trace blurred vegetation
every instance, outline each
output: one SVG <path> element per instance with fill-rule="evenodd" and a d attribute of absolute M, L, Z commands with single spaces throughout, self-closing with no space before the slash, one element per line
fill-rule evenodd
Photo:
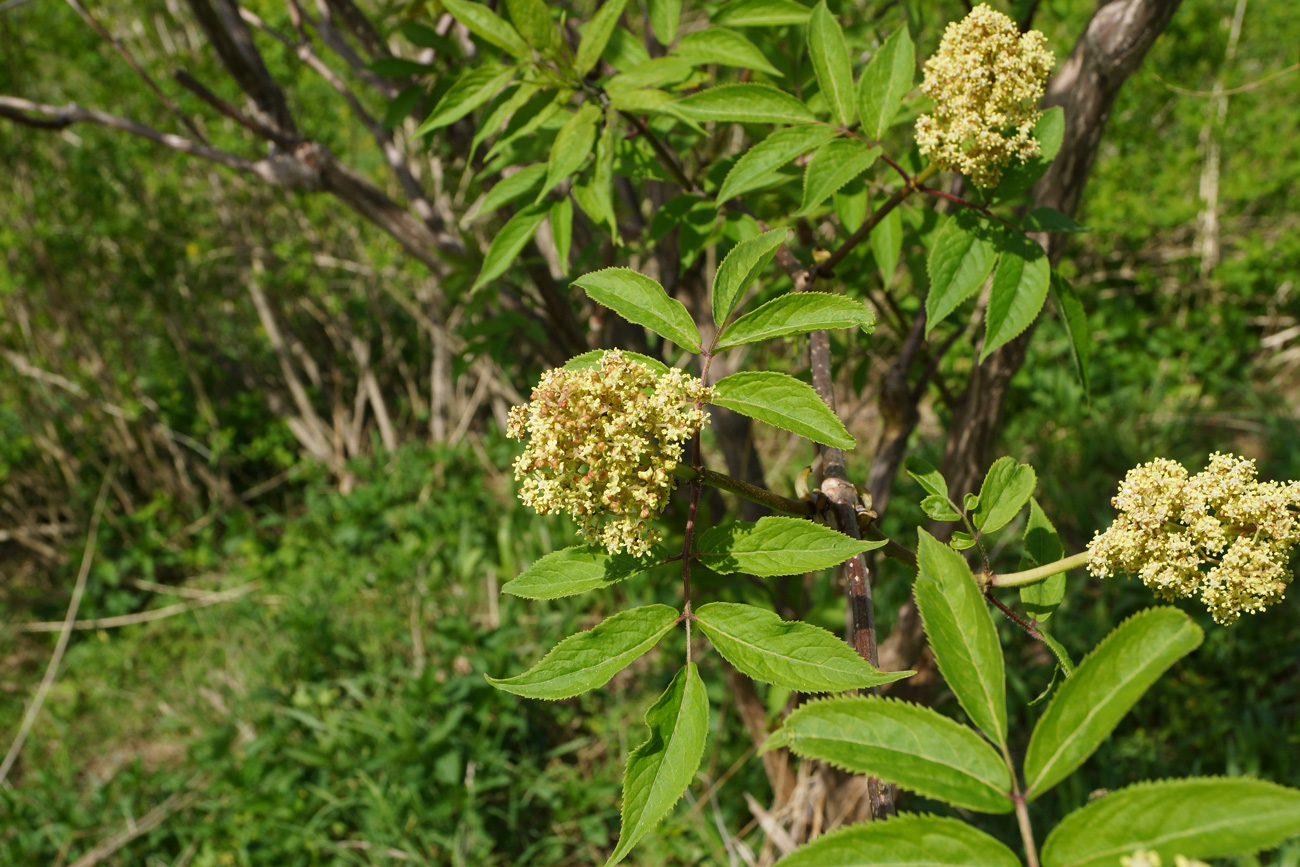
<path fill-rule="evenodd" d="M 673 601 L 671 585 L 651 579 L 622 584 L 600 599 L 523 605 L 495 591 L 526 563 L 568 540 L 572 528 L 519 508 L 507 469 L 513 449 L 497 432 L 512 393 L 526 392 L 542 359 L 536 322 L 469 290 L 469 264 L 436 281 L 386 237 L 323 197 L 284 194 L 104 129 L 35 132 L 0 121 L 0 526 L 0 624 L 56 621 L 64 614 L 94 493 L 111 466 L 117 478 L 81 618 L 128 616 L 238 588 L 242 596 L 148 624 L 79 631 L 14 776 L 0 791 L 0 864 L 66 864 L 179 793 L 174 813 L 105 863 L 210 867 L 317 864 L 601 864 L 617 832 L 621 765 L 666 674 L 648 657 L 600 694 L 558 703 L 520 701 L 489 688 L 481 675 L 518 672 L 559 639 L 632 602 Z M 1003 443 L 1039 470 L 1039 499 L 1073 549 L 1108 522 L 1115 483 L 1134 464 L 1160 454 L 1196 465 L 1217 448 L 1257 457 L 1264 477 L 1299 478 L 1300 268 L 1300 117 L 1293 75 L 1262 81 L 1294 61 L 1300 23 L 1289 3 L 1251 2 L 1234 60 L 1225 63 L 1232 3 L 1188 0 L 1119 98 L 1079 219 L 1090 228 L 1063 258 L 1085 300 L 1098 344 L 1090 399 L 1077 385 L 1059 323 L 1043 323 L 1012 393 Z M 1040 804 L 1043 827 L 1094 792 L 1148 777 L 1239 772 L 1300 785 L 1300 603 L 1288 602 L 1226 630 L 1208 624 L 1206 644 L 1157 685 L 1081 772 Z M 55 103 L 77 101 L 159 124 L 167 114 L 103 41 L 66 6 L 33 2 L 0 13 L 0 91 Z M 719 693 L 704 784 L 634 856 L 635 863 L 727 863 L 719 825 L 734 832 L 751 821 L 741 793 L 769 796 L 742 723 Z M 134 3 L 97 13 L 161 77 L 177 63 L 204 81 L 220 81 L 216 62 L 177 5 Z M 266 56 L 316 136 L 369 172 L 382 167 L 381 152 L 287 49 Z M 1076 659 L 1151 597 L 1139 584 L 1075 579 L 1053 625 Z M 0 629 L 0 732 L 14 732 L 49 656 L 50 637 Z M 304 449 L 290 384 L 247 283 L 255 275 L 328 435 L 326 453 Z M 1022 740 L 1053 670 L 1047 657 L 1009 628 L 1004 634 Z M 1038 25 L 1068 45 L 1094 4 L 1062 0 L 1043 4 Z M 1206 154 L 1217 141 L 1217 252 L 1208 267 L 1204 243 Z M 877 597 L 884 629 L 906 597 L 909 575 L 882 561 Z M 840 629 L 843 601 L 829 579 L 812 584 L 810 620 Z M 885 529 L 917 526 L 917 488 L 900 480 Z M 806 458 L 764 442 L 778 490 Z M 917 433 L 917 452 L 935 458 L 945 419 L 937 409 Z M 367 372 L 376 377 L 393 442 L 364 398 Z M 396 3 L 381 17 L 392 32 L 429 11 Z M 243 140 L 235 123 L 211 120 L 212 142 L 233 149 Z M 471 203 L 483 184 L 468 174 L 439 180 Z M 545 129 L 506 157 L 547 150 L 555 129 Z M 1205 94 L 1218 84 L 1232 92 L 1223 122 Z M 710 593 L 760 599 L 761 590 L 717 582 Z M 1300 866 L 1298 845 L 1258 862 Z M 440 298 L 461 318 L 423 322 Z M 574 258 L 593 263 L 608 252 L 591 239 Z M 288 30 L 282 6 L 248 5 Z M 924 273 L 924 250 L 905 249 L 912 274 Z M 960 4 L 910 4 L 936 18 Z M 197 114 L 204 106 L 180 90 L 182 107 Z M 787 697 L 763 693 L 774 717 Z M 870 356 L 856 360 L 864 383 L 872 376 Z M 970 354 L 944 362 L 956 376 Z M 865 249 L 852 265 L 875 270 Z"/>

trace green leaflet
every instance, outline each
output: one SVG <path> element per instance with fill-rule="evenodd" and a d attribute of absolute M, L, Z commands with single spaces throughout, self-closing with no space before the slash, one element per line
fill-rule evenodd
<path fill-rule="evenodd" d="M 667 605 L 651 605 L 622 612 L 607 619 L 589 631 L 580 632 L 561 641 L 533 667 L 520 675 L 503 679 L 486 678 L 497 688 L 526 697 L 555 700 L 572 697 L 604 685 L 617 673 L 654 646 L 676 625 L 680 613 Z"/>
<path fill-rule="evenodd" d="M 835 17 L 829 10 L 825 0 L 821 0 L 813 11 L 808 26 L 808 47 L 820 89 L 830 108 L 832 122 L 842 128 L 848 128 L 854 122 L 857 114 L 850 57 L 842 29 Z"/>
<path fill-rule="evenodd" d="M 831 141 L 821 147 L 810 160 L 805 173 L 802 203 L 798 215 L 807 215 L 817 208 L 827 198 L 871 167 L 881 152 L 880 147 L 872 147 L 857 139 L 840 138 Z"/>
<path fill-rule="evenodd" d="M 1080 663 L 1073 675 L 1064 682 L 1035 727 L 1025 756 L 1024 771 L 1027 798 L 1036 798 L 1074 770 L 1094 752 L 1133 705 L 1172 664 L 1201 644 L 1203 632 L 1188 616 L 1172 606 L 1145 610 L 1123 622 Z"/>
<path fill-rule="evenodd" d="M 567 274 L 569 270 L 568 265 L 572 238 L 573 200 L 567 195 L 553 203 L 548 217 L 561 273 Z"/>
<path fill-rule="evenodd" d="M 1055 529 L 1035 499 L 1031 497 L 1029 517 L 1025 527 L 1024 540 L 1027 563 L 1025 568 L 1044 565 L 1058 561 L 1064 557 L 1064 548 Z M 1038 623 L 1045 623 L 1063 600 L 1066 583 L 1065 573 L 1059 573 L 1040 582 L 1022 586 L 1019 590 L 1021 600 L 1028 615 Z"/>
<path fill-rule="evenodd" d="M 681 0 L 648 0 L 648 18 L 658 41 L 665 46 L 671 45 L 676 39 L 677 30 L 681 11 Z"/>
<path fill-rule="evenodd" d="M 900 209 L 894 208 L 870 231 L 869 242 L 883 282 L 887 289 L 891 283 L 901 255 L 903 236 L 902 218 Z"/>
<path fill-rule="evenodd" d="M 985 316 L 985 340 L 980 355 L 981 362 L 994 351 L 1019 335 L 1036 319 L 1047 297 L 1051 269 L 1043 248 L 1035 241 L 1020 233 L 1012 233 L 1003 248 L 993 279 L 991 292 Z"/>
<path fill-rule="evenodd" d="M 949 500 L 949 493 L 946 481 L 938 469 L 922 459 L 909 455 L 904 464 L 906 471 L 928 494 L 940 497 L 945 500 Z"/>
<path fill-rule="evenodd" d="M 748 191 L 764 186 L 779 169 L 797 157 L 814 150 L 837 136 L 837 132 L 826 125 L 803 125 L 775 131 L 751 148 L 737 160 L 728 173 L 717 196 L 717 202 L 719 207 L 729 200 Z"/>
<path fill-rule="evenodd" d="M 1040 207 L 1031 210 L 1027 213 L 1021 223 L 1021 228 L 1026 232 L 1061 233 L 1082 233 L 1090 231 L 1076 222 L 1071 218 L 1051 207 Z"/>
<path fill-rule="evenodd" d="M 728 0 L 712 19 L 714 24 L 738 27 L 763 27 L 805 23 L 809 20 L 812 10 L 795 0 Z"/>
<path fill-rule="evenodd" d="M 575 57 L 575 71 L 579 77 L 583 77 L 594 68 L 603 53 L 613 31 L 626 5 L 627 0 L 607 0 L 582 29 L 581 39 Z"/>
<path fill-rule="evenodd" d="M 404 89 L 390 101 L 385 111 L 381 124 L 384 129 L 392 129 L 401 124 L 412 112 L 422 96 L 426 94 L 426 87 L 416 84 Z"/>
<path fill-rule="evenodd" d="M 930 494 L 921 501 L 920 506 L 922 510 L 931 520 L 943 522 L 955 522 L 961 520 L 961 513 L 956 510 L 950 500 L 945 496 Z"/>
<path fill-rule="evenodd" d="M 927 262 L 931 285 L 926 301 L 927 320 L 926 336 L 945 318 L 970 297 L 977 293 L 992 270 L 997 256 L 996 248 L 983 227 L 970 211 L 964 210 L 948 219 L 937 234 Z"/>
<path fill-rule="evenodd" d="M 715 325 L 721 328 L 729 318 L 749 286 L 768 265 L 787 236 L 787 230 L 781 227 L 737 243 L 720 264 L 715 275 L 711 295 L 712 311 Z"/>
<path fill-rule="evenodd" d="M 924 627 L 942 675 L 975 725 L 997 744 L 1005 746 L 1007 727 L 1004 662 L 997 632 L 985 601 L 965 560 L 957 553 L 922 529 L 919 533 L 918 574 L 914 587 L 915 601 L 922 616 Z"/>
<path fill-rule="evenodd" d="M 708 731 L 708 702 L 704 687 L 694 663 L 688 663 L 678 673 L 666 691 L 646 713 L 645 720 L 651 736 L 629 754 L 624 779 L 621 832 L 616 848 L 606 863 L 606 867 L 622 860 L 639 840 L 662 820 L 686 791 L 694 777 L 702 757 Z"/>
<path fill-rule="evenodd" d="M 1000 181 L 990 195 L 996 199 L 1007 199 L 1027 193 L 1044 173 L 1059 151 L 1063 141 L 1065 123 L 1063 109 L 1058 105 L 1046 110 L 1035 126 L 1034 136 L 1040 143 L 1040 155 L 1024 162 L 1013 162 L 1004 172 Z"/>
<path fill-rule="evenodd" d="M 984 534 L 995 532 L 1014 519 L 1030 498 L 1036 485 L 1036 475 L 1032 467 L 1020 463 L 1007 455 L 995 461 L 984 478 L 979 495 L 978 507 L 971 519 L 974 526 Z"/>
<path fill-rule="evenodd" d="M 530 60 L 533 55 L 528 45 L 514 28 L 498 16 L 484 4 L 470 0 L 446 0 L 443 4 L 447 11 L 471 32 L 490 44 L 502 49 L 521 59 Z"/>
<path fill-rule="evenodd" d="M 843 640 L 826 630 L 800 621 L 784 621 L 775 613 L 750 605 L 716 602 L 704 605 L 694 612 L 696 622 L 722 656 L 741 672 L 758 681 L 809 693 L 832 692 L 871 687 L 901 679 L 915 672 L 881 672 L 860 657 Z"/>
<path fill-rule="evenodd" d="M 997 751 L 973 730 L 926 707 L 876 697 L 836 697 L 802 704 L 783 723 L 784 743 L 798 756 L 822 760 L 851 773 L 874 776 L 918 793 L 962 808 L 992 813 L 1012 812 L 1010 771 Z"/>
<path fill-rule="evenodd" d="M 487 63 L 466 70 L 444 94 L 429 116 L 416 131 L 417 136 L 426 134 L 460 119 L 492 98 L 514 74 L 515 70 L 511 67 L 504 67 L 498 64 Z"/>
<path fill-rule="evenodd" d="M 1053 270 L 1050 286 L 1051 295 L 1065 326 L 1075 367 L 1086 396 L 1090 395 L 1089 365 L 1092 343 L 1092 336 L 1086 313 L 1077 293 L 1069 283 Z"/>
<path fill-rule="evenodd" d="M 501 592 L 528 599 L 551 599 L 574 595 L 591 590 L 604 588 L 648 569 L 660 562 L 658 558 L 641 559 L 625 555 L 611 555 L 604 548 L 591 546 L 576 546 L 562 549 L 543 556 L 501 588 Z"/>
<path fill-rule="evenodd" d="M 505 272 L 513 264 L 548 212 L 546 204 L 534 204 L 522 209 L 512 216 L 493 239 L 485 256 L 482 269 L 472 288 L 476 289 Z"/>
<path fill-rule="evenodd" d="M 815 122 L 815 115 L 805 104 L 790 94 L 769 85 L 747 83 L 724 85 L 710 88 L 680 100 L 678 106 L 685 116 L 700 121 L 789 124 L 802 124 Z"/>
<path fill-rule="evenodd" d="M 602 110 L 593 102 L 585 102 L 560 129 L 552 145 L 548 162 L 546 179 L 538 196 L 538 202 L 557 184 L 578 170 L 591 152 L 597 135 L 596 125 Z"/>
<path fill-rule="evenodd" d="M 508 203 L 527 194 L 539 184 L 546 173 L 548 167 L 543 163 L 537 163 L 523 168 L 497 182 L 485 196 L 474 216 L 483 216 L 489 214 Z"/>
<path fill-rule="evenodd" d="M 781 295 L 737 320 L 723 331 L 716 345 L 717 350 L 779 337 L 830 329 L 860 327 L 869 333 L 875 329 L 875 315 L 859 301 L 839 295 L 809 292 Z"/>
<path fill-rule="evenodd" d="M 833 195 L 832 202 L 833 209 L 845 234 L 850 235 L 859 229 L 864 223 L 868 210 L 869 198 L 865 184 L 860 180 L 854 180 Z"/>
<path fill-rule="evenodd" d="M 565 88 L 553 92 L 546 90 L 536 94 L 510 118 L 500 136 L 494 143 L 484 158 L 485 162 L 489 162 L 498 154 L 518 139 L 532 134 L 548 122 L 560 109 L 568 104 L 573 93 Z"/>
<path fill-rule="evenodd" d="M 492 101 L 490 109 L 480 121 L 471 143 L 471 151 L 476 151 L 479 145 L 487 138 L 501 131 L 503 124 L 543 89 L 539 85 L 527 83 L 516 86 L 507 87 Z"/>
<path fill-rule="evenodd" d="M 698 63 L 711 63 L 726 66 L 759 70 L 780 77 L 780 71 L 772 65 L 755 44 L 735 31 L 716 26 L 684 35 L 674 50 L 675 54 Z"/>
<path fill-rule="evenodd" d="M 1192 778 L 1138 784 L 1109 794 L 1066 816 L 1048 837 L 1042 851 L 1042 867 L 1111 867 L 1138 848 L 1154 852 L 1171 865 L 1175 855 L 1201 859 L 1250 854 L 1274 846 L 1300 834 L 1300 791 L 1268 782 L 1244 778 Z"/>
<path fill-rule="evenodd" d="M 516 29 L 526 42 L 541 53 L 547 55 L 552 55 L 559 42 L 559 34 L 546 5 L 542 0 L 505 0 L 505 5 Z"/>
<path fill-rule="evenodd" d="M 826 526 L 801 519 L 785 517 L 765 517 L 756 522 L 735 522 L 706 530 L 697 540 L 696 553 L 701 563 L 720 574 L 747 573 L 762 577 L 791 575 L 828 568 L 840 564 L 852 556 L 882 547 L 886 542 L 855 540 Z"/>
<path fill-rule="evenodd" d="M 600 366 L 604 355 L 611 350 L 603 349 L 596 349 L 576 356 L 565 363 L 564 368 L 568 370 L 581 370 L 594 369 Z M 658 375 L 662 375 L 668 372 L 669 368 L 666 364 L 649 356 L 627 350 L 621 350 L 623 356 L 630 358 L 648 367 Z"/>
<path fill-rule="evenodd" d="M 915 71 L 915 51 L 908 29 L 905 25 L 896 30 L 875 53 L 861 73 L 858 88 L 858 103 L 863 133 L 870 138 L 880 140 L 891 124 L 907 92 L 911 89 Z"/>
<path fill-rule="evenodd" d="M 836 415 L 810 386 L 785 374 L 772 372 L 739 372 L 716 382 L 714 403 L 779 428 L 798 434 L 821 444 L 843 449 L 852 449 L 857 444 Z"/>
<path fill-rule="evenodd" d="M 974 867 L 1020 867 L 1020 861 L 1010 849 L 990 836 L 956 819 L 922 815 L 901 814 L 887 820 L 856 825 L 827 834 L 803 846 L 778 862 L 778 867 Z"/>
<path fill-rule="evenodd" d="M 689 313 L 680 302 L 669 297 L 661 285 L 650 278 L 629 269 L 615 267 L 587 274 L 573 281 L 574 285 L 582 287 L 593 300 L 609 308 L 630 322 L 644 326 L 684 348 L 698 353 L 701 349 L 699 332 Z"/>

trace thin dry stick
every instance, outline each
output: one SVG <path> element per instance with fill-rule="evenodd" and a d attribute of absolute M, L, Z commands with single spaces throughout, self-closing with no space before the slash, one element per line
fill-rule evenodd
<path fill-rule="evenodd" d="M 70 867 L 93 867 L 116 853 L 131 842 L 158 827 L 171 815 L 190 806 L 199 796 L 198 788 L 201 784 L 201 778 L 195 778 L 185 791 L 175 793 L 151 810 L 137 822 L 131 822 L 127 828 L 103 840 L 73 863 Z"/>
<path fill-rule="evenodd" d="M 76 621 L 72 623 L 71 629 L 82 630 L 114 628 L 155 621 L 241 598 L 261 586 L 258 580 L 224 591 L 211 592 L 196 600 L 132 614 Z M 18 632 L 31 633 L 52 632 L 68 627 L 65 622 L 36 622 L 17 625 L 13 628 Z"/>
<path fill-rule="evenodd" d="M 99 524 L 103 513 L 115 468 L 110 468 L 101 484 L 90 523 L 82 560 L 72 595 L 57 643 L 42 680 L 24 717 L 16 736 L 0 766 L 0 785 L 6 784 L 8 774 L 21 750 L 56 676 L 59 665 L 68 645 L 94 555 Z"/>

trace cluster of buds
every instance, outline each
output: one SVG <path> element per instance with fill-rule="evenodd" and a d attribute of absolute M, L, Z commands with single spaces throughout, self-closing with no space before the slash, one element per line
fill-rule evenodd
<path fill-rule="evenodd" d="M 1219 624 L 1233 623 L 1242 613 L 1256 613 L 1281 600 L 1290 579 L 1289 549 L 1300 541 L 1300 482 L 1262 482 L 1257 480 L 1254 461 L 1216 452 L 1203 472 L 1191 476 L 1179 463 L 1160 458 L 1129 471 L 1112 503 L 1121 514 L 1108 530 L 1098 533 L 1089 546 L 1089 572 L 1103 578 L 1120 571 L 1135 574 L 1163 600 L 1198 596 Z"/>
<path fill-rule="evenodd" d="M 1130 856 L 1121 857 L 1120 861 L 1121 867 L 1162 867 L 1162 861 L 1159 855 L 1155 851 L 1137 850 Z M 1210 867 L 1204 862 L 1188 858 L 1181 855 L 1175 855 L 1174 867 Z"/>
<path fill-rule="evenodd" d="M 662 511 L 677 483 L 673 472 L 680 462 L 685 444 L 700 430 L 707 417 L 701 407 L 712 395 L 702 381 L 674 368 L 662 376 L 615 350 L 604 354 L 599 367 L 583 370 L 554 369 L 547 372 L 531 395 L 531 402 L 511 410 L 507 434 L 528 444 L 513 466 L 523 502 L 542 514 L 567 513 L 578 522 L 582 539 L 617 553 L 622 549 L 637 557 L 645 554 L 661 535 L 647 523 Z"/>
<path fill-rule="evenodd" d="M 917 142 L 922 154 L 943 168 L 954 169 L 968 176 L 977 187 L 988 189 L 998 184 L 1005 166 L 1014 158 L 1025 160 L 1038 154 L 1040 147 L 1032 132 L 1041 114 L 1039 106 L 1054 59 L 1041 32 L 1031 30 L 1022 35 L 1011 18 L 981 3 L 962 20 L 948 24 L 938 50 L 926 63 L 922 91 L 935 102 L 933 113 L 918 117 L 916 128 Z"/>

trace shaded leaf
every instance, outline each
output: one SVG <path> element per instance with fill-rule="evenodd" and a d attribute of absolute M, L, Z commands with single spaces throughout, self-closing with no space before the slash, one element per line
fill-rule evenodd
<path fill-rule="evenodd" d="M 908 29 L 905 25 L 896 31 L 878 49 L 861 73 L 858 88 L 858 103 L 863 133 L 871 139 L 881 139 L 896 115 L 904 97 L 912 87 L 915 71 L 915 51 Z"/>
<path fill-rule="evenodd" d="M 810 292 L 781 295 L 737 320 L 724 330 L 716 345 L 717 350 L 789 335 L 808 333 L 819 330 L 860 327 L 870 333 L 875 327 L 875 315 L 859 301 L 844 296 Z"/>
<path fill-rule="evenodd" d="M 821 147 L 809 161 L 805 174 L 803 196 L 799 215 L 806 215 L 810 213 L 835 192 L 870 168 L 882 151 L 879 147 L 871 147 L 856 139 L 839 138 L 831 141 Z"/>
<path fill-rule="evenodd" d="M 840 564 L 852 556 L 882 547 L 886 542 L 857 540 L 823 525 L 800 519 L 785 517 L 765 517 L 754 523 L 736 522 L 708 529 L 700 535 L 696 547 L 701 563 L 722 574 L 747 573 L 762 577 L 783 576 L 824 569 Z"/>
<path fill-rule="evenodd" d="M 1086 657 L 1060 689 L 1036 725 L 1027 750 L 1024 765 L 1027 799 L 1037 798 L 1084 762 L 1100 745 L 1143 694 L 1171 665 L 1201 644 L 1203 632 L 1186 614 L 1170 606 L 1144 610 L 1123 622 Z"/>
<path fill-rule="evenodd" d="M 1035 499 L 1030 497 L 1030 511 L 1024 534 L 1025 551 L 1028 562 L 1027 567 L 1044 565 L 1058 561 L 1064 557 L 1064 548 L 1055 529 Z M 1022 586 L 1019 591 L 1021 600 L 1028 615 L 1038 623 L 1046 622 L 1063 600 L 1066 582 L 1066 573 L 1059 573 L 1040 582 Z"/>
<path fill-rule="evenodd" d="M 764 27 L 807 23 L 813 10 L 795 0 L 728 0 L 713 17 L 713 24 L 726 25 L 736 27 Z"/>
<path fill-rule="evenodd" d="M 535 188 L 545 176 L 547 169 L 546 163 L 537 163 L 523 168 L 497 182 L 485 196 L 476 213 L 477 216 L 487 215 L 504 205 L 527 194 Z"/>
<path fill-rule="evenodd" d="M 1021 222 L 1022 229 L 1026 232 L 1067 233 L 1081 233 L 1090 231 L 1062 213 L 1050 207 L 1041 207 L 1030 210 Z"/>
<path fill-rule="evenodd" d="M 963 708 L 978 728 L 997 744 L 1005 746 L 1007 727 L 1004 663 L 996 628 L 981 592 L 964 558 L 922 529 L 919 533 L 918 574 L 914 587 L 914 596 L 941 673 Z"/>
<path fill-rule="evenodd" d="M 546 204 L 534 204 L 522 209 L 512 216 L 493 238 L 484 258 L 483 266 L 474 285 L 475 289 L 505 272 L 516 260 L 524 247 L 533 236 L 537 228 L 548 213 Z"/>
<path fill-rule="evenodd" d="M 585 102 L 560 129 L 552 145 L 548 162 L 546 179 L 538 196 L 538 202 L 557 184 L 571 175 L 580 168 L 592 151 L 597 133 L 596 125 L 601 113 L 599 106 L 592 102 Z"/>
<path fill-rule="evenodd" d="M 746 83 L 712 87 L 678 101 L 678 106 L 686 116 L 699 121 L 793 124 L 813 123 L 816 119 L 812 111 L 794 96 L 769 85 Z"/>
<path fill-rule="evenodd" d="M 575 71 L 579 77 L 583 77 L 595 67 L 606 47 L 613 31 L 626 5 L 627 0 L 606 0 L 583 28 L 581 38 L 575 57 Z"/>
<path fill-rule="evenodd" d="M 837 132 L 824 125 L 803 125 L 775 131 L 744 153 L 730 169 L 717 195 L 717 200 L 719 207 L 732 198 L 765 185 L 780 168 L 800 156 L 814 150 L 837 136 Z"/>
<path fill-rule="evenodd" d="M 674 54 L 702 63 L 710 63 L 726 66 L 759 70 L 780 77 L 780 71 L 772 65 L 755 44 L 735 31 L 716 26 L 684 35 L 674 50 Z"/>
<path fill-rule="evenodd" d="M 832 123 L 845 129 L 854 122 L 857 114 L 850 57 L 843 32 L 835 16 L 830 12 L 825 0 L 821 0 L 812 13 L 808 27 L 808 47 L 821 92 L 830 108 Z"/>
<path fill-rule="evenodd" d="M 978 508 L 972 516 L 972 524 L 983 533 L 992 533 L 1009 523 L 1020 511 L 1029 500 L 1036 485 L 1036 475 L 1032 467 L 1020 463 L 1007 455 L 995 461 L 986 475 L 980 490 Z"/>
<path fill-rule="evenodd" d="M 527 60 L 532 58 L 532 53 L 528 45 L 516 30 L 485 5 L 474 0 L 444 0 L 443 7 L 472 33 L 490 44 L 502 49 L 519 58 Z"/>
<path fill-rule="evenodd" d="M 1037 242 L 1019 233 L 1011 235 L 1003 249 L 994 276 L 985 318 L 985 340 L 980 355 L 981 362 L 995 350 L 1021 334 L 1037 317 L 1047 297 L 1051 270 L 1046 254 Z"/>
<path fill-rule="evenodd" d="M 901 814 L 890 819 L 851 826 L 825 835 L 801 847 L 778 862 L 779 867 L 973 867 L 1020 867 L 1020 861 L 1012 851 L 992 837 L 956 819 L 923 815 Z"/>
<path fill-rule="evenodd" d="M 751 605 L 716 602 L 706 604 L 695 611 L 696 622 L 722 656 L 740 671 L 755 680 L 807 693 L 833 692 L 877 686 L 910 676 L 913 672 L 881 672 L 862 658 L 840 638 L 826 630 L 800 621 L 785 621 L 775 613 Z"/>
<path fill-rule="evenodd" d="M 715 275 L 711 296 L 712 311 L 715 323 L 719 328 L 727 321 L 749 286 L 768 265 L 787 236 L 787 230 L 779 228 L 737 243 L 720 264 Z"/>
<path fill-rule="evenodd" d="M 757 371 L 732 374 L 716 383 L 714 403 L 825 445 L 845 449 L 852 449 L 857 443 L 835 414 L 809 385 L 782 373 Z"/>
<path fill-rule="evenodd" d="M 677 623 L 679 611 L 665 605 L 650 605 L 615 614 L 591 630 L 570 636 L 558 644 L 530 670 L 514 677 L 502 679 L 486 678 L 497 688 L 526 697 L 554 700 L 572 697 L 604 685 L 616 674 L 659 642 Z"/>
<path fill-rule="evenodd" d="M 680 302 L 669 297 L 661 285 L 652 279 L 630 269 L 616 267 L 594 272 L 575 279 L 572 283 L 583 288 L 593 300 L 607 307 L 629 321 L 643 326 L 685 348 L 698 353 L 701 349 L 699 332 L 689 313 Z"/>
<path fill-rule="evenodd" d="M 886 289 L 891 285 L 901 255 L 903 236 L 901 209 L 895 208 L 885 215 L 870 232 L 869 242 L 883 282 Z"/>
<path fill-rule="evenodd" d="M 567 274 L 569 270 L 568 266 L 572 236 L 573 208 L 572 198 L 565 196 L 553 204 L 549 214 L 549 221 L 559 264 L 562 273 Z"/>
<path fill-rule="evenodd" d="M 802 704 L 783 723 L 785 745 L 801 757 L 821 760 L 852 773 L 877 777 L 928 797 L 971 810 L 992 813 L 1012 812 L 1010 772 L 997 750 L 972 729 L 925 707 L 877 697 L 836 697 Z"/>
<path fill-rule="evenodd" d="M 668 46 L 675 42 L 681 10 L 681 0 L 648 0 L 648 18 L 657 40 L 664 46 Z"/>
<path fill-rule="evenodd" d="M 926 336 L 944 319 L 968 299 L 977 293 L 993 269 L 997 256 L 995 246 L 982 225 L 969 211 L 963 210 L 954 217 L 947 219 L 937 235 L 926 262 L 931 284 L 926 300 L 927 321 Z"/>
<path fill-rule="evenodd" d="M 1040 143 L 1040 154 L 1023 162 L 1015 161 L 1004 171 L 1000 181 L 991 194 L 993 198 L 1004 199 L 1021 195 L 1027 192 L 1045 172 L 1060 149 L 1063 142 L 1065 122 L 1063 109 L 1059 106 L 1053 106 L 1045 111 L 1035 126 L 1034 136 Z"/>
<path fill-rule="evenodd" d="M 1051 295 L 1065 326 L 1072 356 L 1080 382 L 1086 395 L 1090 394 L 1089 365 L 1092 346 L 1092 336 L 1085 309 L 1075 290 L 1063 277 L 1053 270 L 1050 286 Z"/>
<path fill-rule="evenodd" d="M 627 555 L 611 555 L 604 548 L 592 546 L 577 546 L 562 549 L 543 556 L 501 588 L 501 592 L 528 599 L 551 599 L 564 597 L 606 587 L 646 570 L 657 564 L 658 558 L 638 558 Z"/>

